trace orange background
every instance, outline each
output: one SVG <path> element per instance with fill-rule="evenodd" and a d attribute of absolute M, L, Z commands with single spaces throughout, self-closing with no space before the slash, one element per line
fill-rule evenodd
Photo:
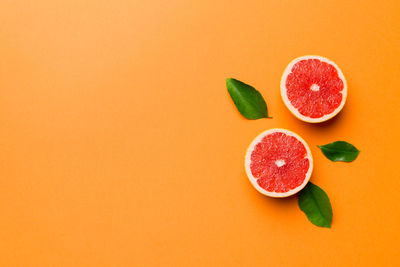
<path fill-rule="evenodd" d="M 388 266 L 399 265 L 400 212 L 399 115 L 400 85 L 400 2 L 396 0 L 384 1 L 263 1 L 162 1 L 100 0 L 30 1 L 0 1 L 0 266 Z M 296 197 L 280 200 L 264 197 L 251 186 L 244 173 L 243 158 L 247 146 L 258 133 L 272 127 L 284 127 L 299 133 L 310 145 L 315 163 L 312 181 L 322 187 L 330 197 L 334 213 L 332 229 L 319 228 L 311 224 L 299 209 Z M 291 115 L 280 99 L 279 84 L 282 71 L 292 59 L 305 54 L 318 54 L 334 60 L 342 69 L 348 81 L 349 95 L 343 111 L 334 119 L 320 126 L 303 123 Z M 249 121 L 240 116 L 228 95 L 225 85 L 226 77 L 234 77 L 256 86 L 266 99 L 272 119 Z M 362 151 L 355 163 L 334 163 L 327 160 L 315 145 L 346 139 Z"/>

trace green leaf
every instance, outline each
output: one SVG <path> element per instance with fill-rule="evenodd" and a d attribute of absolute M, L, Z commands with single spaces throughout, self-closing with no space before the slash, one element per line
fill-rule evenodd
<path fill-rule="evenodd" d="M 355 160 L 359 154 L 360 152 L 356 147 L 351 144 L 344 141 L 337 141 L 322 146 L 318 146 L 326 157 L 332 161 L 338 161 L 351 162 Z"/>
<path fill-rule="evenodd" d="M 253 87 L 238 80 L 229 77 L 226 81 L 226 85 L 229 93 L 234 103 L 241 114 L 248 119 L 252 119 L 253 120 L 263 118 L 269 118 L 268 113 L 267 106 L 261 94 Z"/>
<path fill-rule="evenodd" d="M 328 197 L 326 193 L 319 187 L 309 182 L 304 189 L 300 192 L 298 201 L 300 209 L 304 212 L 309 220 L 315 225 L 321 227 L 325 227 L 330 228 L 332 220 L 332 208 Z"/>

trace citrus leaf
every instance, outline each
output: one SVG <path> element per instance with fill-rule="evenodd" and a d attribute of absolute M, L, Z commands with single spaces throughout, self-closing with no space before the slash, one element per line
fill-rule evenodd
<path fill-rule="evenodd" d="M 241 114 L 248 119 L 252 119 L 253 120 L 263 118 L 269 118 L 268 113 L 267 106 L 260 92 L 253 87 L 238 80 L 229 77 L 226 81 L 226 85 L 229 93 L 234 103 Z"/>
<path fill-rule="evenodd" d="M 351 162 L 355 160 L 359 154 L 360 152 L 356 147 L 351 144 L 344 141 L 337 141 L 325 145 L 319 146 L 318 146 L 326 157 L 332 161 L 336 161 Z"/>
<path fill-rule="evenodd" d="M 300 192 L 299 197 L 298 203 L 300 208 L 306 215 L 310 222 L 317 226 L 330 228 L 332 220 L 332 208 L 328 197 L 326 193 L 319 187 L 309 182 L 304 189 Z"/>

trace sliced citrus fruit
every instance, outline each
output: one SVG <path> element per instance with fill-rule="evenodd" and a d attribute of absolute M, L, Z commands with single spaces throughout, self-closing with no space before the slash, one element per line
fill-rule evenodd
<path fill-rule="evenodd" d="M 305 141 L 298 135 L 290 131 L 283 129 L 275 128 L 263 132 L 255 138 L 248 148 L 245 158 L 245 168 L 247 176 L 254 187 L 262 194 L 272 197 L 286 197 L 294 194 L 301 190 L 306 185 L 310 178 L 313 167 L 313 159 L 309 148 Z"/>
<path fill-rule="evenodd" d="M 286 68 L 282 76 L 280 85 L 282 98 L 285 104 L 294 115 L 301 120 L 312 123 L 316 123 L 325 121 L 333 117 L 340 112 L 345 103 L 347 95 L 347 84 L 344 75 L 338 66 L 332 61 L 326 58 L 319 56 L 309 55 L 294 59 Z"/>

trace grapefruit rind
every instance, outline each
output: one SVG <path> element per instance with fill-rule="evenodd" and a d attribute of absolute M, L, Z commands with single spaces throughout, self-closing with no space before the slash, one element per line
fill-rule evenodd
<path fill-rule="evenodd" d="M 256 190 L 262 194 L 270 197 L 279 198 L 287 197 L 297 193 L 305 187 L 309 180 L 311 176 L 313 168 L 313 160 L 311 152 L 306 142 L 298 135 L 288 130 L 280 128 L 274 128 L 265 131 L 258 135 L 252 142 L 249 146 L 246 153 L 245 158 L 245 170 L 249 180 Z M 304 146 L 306 148 L 307 154 L 305 158 L 309 159 L 309 168 L 306 174 L 306 176 L 302 184 L 295 188 L 286 192 L 280 193 L 282 192 L 272 192 L 268 191 L 263 188 L 257 183 L 257 179 L 253 176 L 250 168 L 251 160 L 251 155 L 256 145 L 266 136 L 275 132 L 280 132 L 285 134 L 289 136 L 292 136 L 299 140 Z"/>
<path fill-rule="evenodd" d="M 342 71 L 333 61 L 321 56 L 315 55 L 306 55 L 293 59 L 286 68 L 282 76 L 280 85 L 281 93 L 282 98 L 285 104 L 294 116 L 295 115 L 298 119 L 306 122 L 313 123 L 318 123 L 326 121 L 332 118 L 338 114 L 342 109 L 346 101 L 347 95 L 347 83 Z M 302 115 L 291 103 L 287 96 L 286 83 L 287 76 L 291 73 L 293 66 L 300 61 L 308 59 L 317 59 L 321 61 L 329 64 L 335 67 L 338 73 L 339 78 L 343 81 L 343 89 L 341 92 L 343 97 L 340 105 L 331 113 L 323 116 L 319 118 L 312 118 Z"/>

